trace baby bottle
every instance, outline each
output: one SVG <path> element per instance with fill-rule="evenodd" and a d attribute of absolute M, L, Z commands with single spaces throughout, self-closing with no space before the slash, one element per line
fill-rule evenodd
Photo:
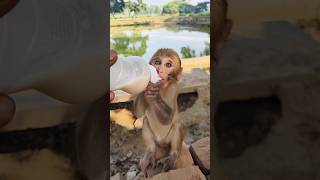
<path fill-rule="evenodd" d="M 107 35 L 105 31 L 106 24 L 100 22 L 107 22 L 105 18 L 105 2 L 81 1 L 77 0 L 63 1 L 42 0 L 40 1 L 19 1 L 17 5 L 7 14 L 0 19 L 0 93 L 7 94 L 11 94 L 30 89 L 35 89 L 56 99 L 69 103 L 90 103 L 101 97 L 105 96 L 107 87 L 107 76 L 105 68 L 107 55 L 106 50 Z"/>
<path fill-rule="evenodd" d="M 148 64 L 143 58 L 135 56 L 126 57 L 118 56 L 116 63 L 111 66 L 110 71 L 110 91 L 118 90 L 122 90 L 130 94 L 136 95 L 143 91 L 147 86 L 149 82 L 155 83 L 159 81 L 160 79 L 156 70 L 153 66 Z"/>

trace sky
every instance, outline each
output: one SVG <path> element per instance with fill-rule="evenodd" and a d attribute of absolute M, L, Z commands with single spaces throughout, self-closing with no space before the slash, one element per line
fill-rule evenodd
<path fill-rule="evenodd" d="M 144 0 L 145 3 L 150 4 L 154 4 L 158 5 L 165 4 L 173 0 Z M 196 5 L 198 2 L 209 1 L 207 0 L 189 0 L 190 4 Z"/>

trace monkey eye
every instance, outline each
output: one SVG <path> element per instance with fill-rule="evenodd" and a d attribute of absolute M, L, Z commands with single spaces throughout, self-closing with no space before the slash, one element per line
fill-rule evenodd
<path fill-rule="evenodd" d="M 159 60 L 155 60 L 154 64 L 156 65 L 160 65 L 161 63 L 161 61 Z"/>
<path fill-rule="evenodd" d="M 166 67 L 170 68 L 171 66 L 172 68 L 172 64 L 170 63 L 166 63 Z"/>

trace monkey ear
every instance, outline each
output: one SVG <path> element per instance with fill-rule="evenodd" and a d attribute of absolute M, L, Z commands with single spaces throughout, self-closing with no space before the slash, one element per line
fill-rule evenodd
<path fill-rule="evenodd" d="M 183 69 L 181 66 L 179 70 L 177 73 L 176 78 L 178 82 L 181 78 Z"/>

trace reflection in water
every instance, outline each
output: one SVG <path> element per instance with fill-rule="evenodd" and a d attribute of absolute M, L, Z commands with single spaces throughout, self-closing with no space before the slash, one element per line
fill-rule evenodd
<path fill-rule="evenodd" d="M 116 49 L 118 53 L 123 55 L 126 56 L 132 55 L 133 56 L 142 56 L 146 53 L 147 45 L 148 35 L 142 35 L 141 32 L 135 31 L 134 30 L 131 34 L 123 32 L 118 33 L 115 37 L 112 37 L 111 43 L 110 47 Z"/>
<path fill-rule="evenodd" d="M 111 39 L 110 46 L 118 51 L 119 54 L 126 56 L 132 55 L 135 56 L 141 56 L 147 61 L 151 58 L 154 53 L 160 48 L 171 48 L 175 50 L 182 58 L 187 58 L 200 56 L 209 55 L 210 51 L 210 28 L 196 27 L 180 26 L 170 25 L 172 26 L 165 25 L 167 26 L 145 26 L 115 27 L 111 27 Z"/>
<path fill-rule="evenodd" d="M 184 47 L 182 47 L 180 51 L 181 55 L 181 58 L 189 58 L 196 57 L 196 53 L 194 52 L 197 52 L 193 49 L 192 49 L 188 46 Z M 200 56 L 206 56 L 210 55 L 210 44 L 209 42 L 205 42 L 205 47 L 203 51 L 204 52 L 200 52 Z"/>

